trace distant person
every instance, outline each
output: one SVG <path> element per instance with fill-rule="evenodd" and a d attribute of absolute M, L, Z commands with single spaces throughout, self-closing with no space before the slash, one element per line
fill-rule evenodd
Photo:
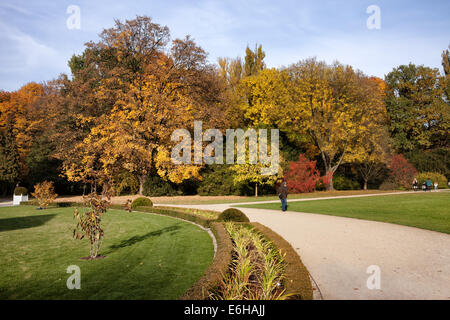
<path fill-rule="evenodd" d="M 418 182 L 416 178 L 414 178 L 413 183 L 413 190 L 416 191 L 418 190 Z"/>
<path fill-rule="evenodd" d="M 281 205 L 282 209 L 283 212 L 287 210 L 287 203 L 288 189 L 287 182 L 283 179 L 282 183 L 278 186 L 277 191 L 279 197 L 281 201 Z"/>
<path fill-rule="evenodd" d="M 426 190 L 432 191 L 431 190 L 432 186 L 432 182 L 430 178 L 429 177 L 426 181 Z"/>
<path fill-rule="evenodd" d="M 427 188 L 426 183 L 427 182 L 423 182 L 422 185 L 422 190 L 425 191 L 426 191 Z"/>
<path fill-rule="evenodd" d="M 438 183 L 436 182 L 434 182 L 434 190 L 437 191 L 438 189 Z"/>

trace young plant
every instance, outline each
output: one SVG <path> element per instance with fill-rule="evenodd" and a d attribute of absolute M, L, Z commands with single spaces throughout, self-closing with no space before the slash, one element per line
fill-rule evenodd
<path fill-rule="evenodd" d="M 85 212 L 81 212 L 76 209 L 74 211 L 74 218 L 77 219 L 77 224 L 73 233 L 73 238 L 82 240 L 85 236 L 89 239 L 90 245 L 90 254 L 89 258 L 93 259 L 97 258 L 102 242 L 105 233 L 101 227 L 101 222 L 103 215 L 107 210 L 110 202 L 102 199 L 103 198 L 95 193 L 92 193 L 87 196 L 83 197 L 85 205 L 91 209 Z"/>
<path fill-rule="evenodd" d="M 53 203 L 57 196 L 58 196 L 54 191 L 54 189 L 53 182 L 49 181 L 45 181 L 37 184 L 34 186 L 35 192 L 31 195 L 36 198 L 39 204 L 40 208 L 45 209 L 46 209 L 49 204 Z"/>

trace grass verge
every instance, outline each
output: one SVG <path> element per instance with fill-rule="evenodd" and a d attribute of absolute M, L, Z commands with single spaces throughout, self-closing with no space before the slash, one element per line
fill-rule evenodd
<path fill-rule="evenodd" d="M 105 236 L 100 254 L 105 255 L 105 259 L 89 261 L 79 259 L 89 254 L 88 240 L 74 240 L 71 233 L 76 223 L 73 219 L 73 208 L 56 208 L 40 210 L 30 206 L 0 207 L 0 241 L 2 245 L 0 249 L 0 299 L 178 299 L 202 276 L 213 260 L 214 254 L 213 245 L 208 233 L 192 224 L 162 216 L 141 214 L 111 209 L 104 215 L 103 224 Z M 81 270 L 81 290 L 69 290 L 65 284 L 70 275 L 66 271 L 69 265 L 78 265 Z"/>
<path fill-rule="evenodd" d="M 450 234 L 450 192 L 431 192 L 427 193 L 419 192 L 408 194 L 390 195 L 356 198 L 334 199 L 294 202 L 288 203 L 288 211 L 293 211 L 309 213 L 314 213 L 337 216 L 384 222 L 420 228 Z M 241 205 L 245 207 L 276 210 L 280 210 L 280 206 L 277 202 L 268 204 L 263 204 Z"/>

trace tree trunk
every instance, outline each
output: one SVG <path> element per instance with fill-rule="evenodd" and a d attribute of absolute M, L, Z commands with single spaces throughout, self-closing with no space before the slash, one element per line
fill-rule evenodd
<path fill-rule="evenodd" d="M 330 179 L 326 189 L 328 191 L 334 191 L 333 180 L 333 178 L 334 172 L 330 171 L 332 170 L 330 169 L 326 171 L 326 176 L 329 177 L 330 177 Z"/>
<path fill-rule="evenodd" d="M 143 186 L 144 184 L 147 179 L 147 175 L 143 175 L 139 176 L 139 195 L 143 195 Z"/>
<path fill-rule="evenodd" d="M 363 190 L 367 190 L 367 179 L 364 179 L 364 185 Z"/>
<path fill-rule="evenodd" d="M 255 188 L 255 197 L 258 197 L 258 183 L 256 183 Z"/>

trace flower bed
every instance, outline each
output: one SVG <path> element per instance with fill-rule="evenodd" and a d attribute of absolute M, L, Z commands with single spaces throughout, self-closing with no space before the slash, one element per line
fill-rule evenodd
<path fill-rule="evenodd" d="M 285 271 L 287 266 L 282 253 L 273 243 L 266 238 L 250 224 L 245 224 L 229 222 L 224 224 L 232 240 L 233 246 L 232 260 L 228 272 L 223 275 L 221 283 L 210 291 L 209 299 L 218 300 L 285 300 L 294 295 L 286 292 L 285 283 Z"/>

